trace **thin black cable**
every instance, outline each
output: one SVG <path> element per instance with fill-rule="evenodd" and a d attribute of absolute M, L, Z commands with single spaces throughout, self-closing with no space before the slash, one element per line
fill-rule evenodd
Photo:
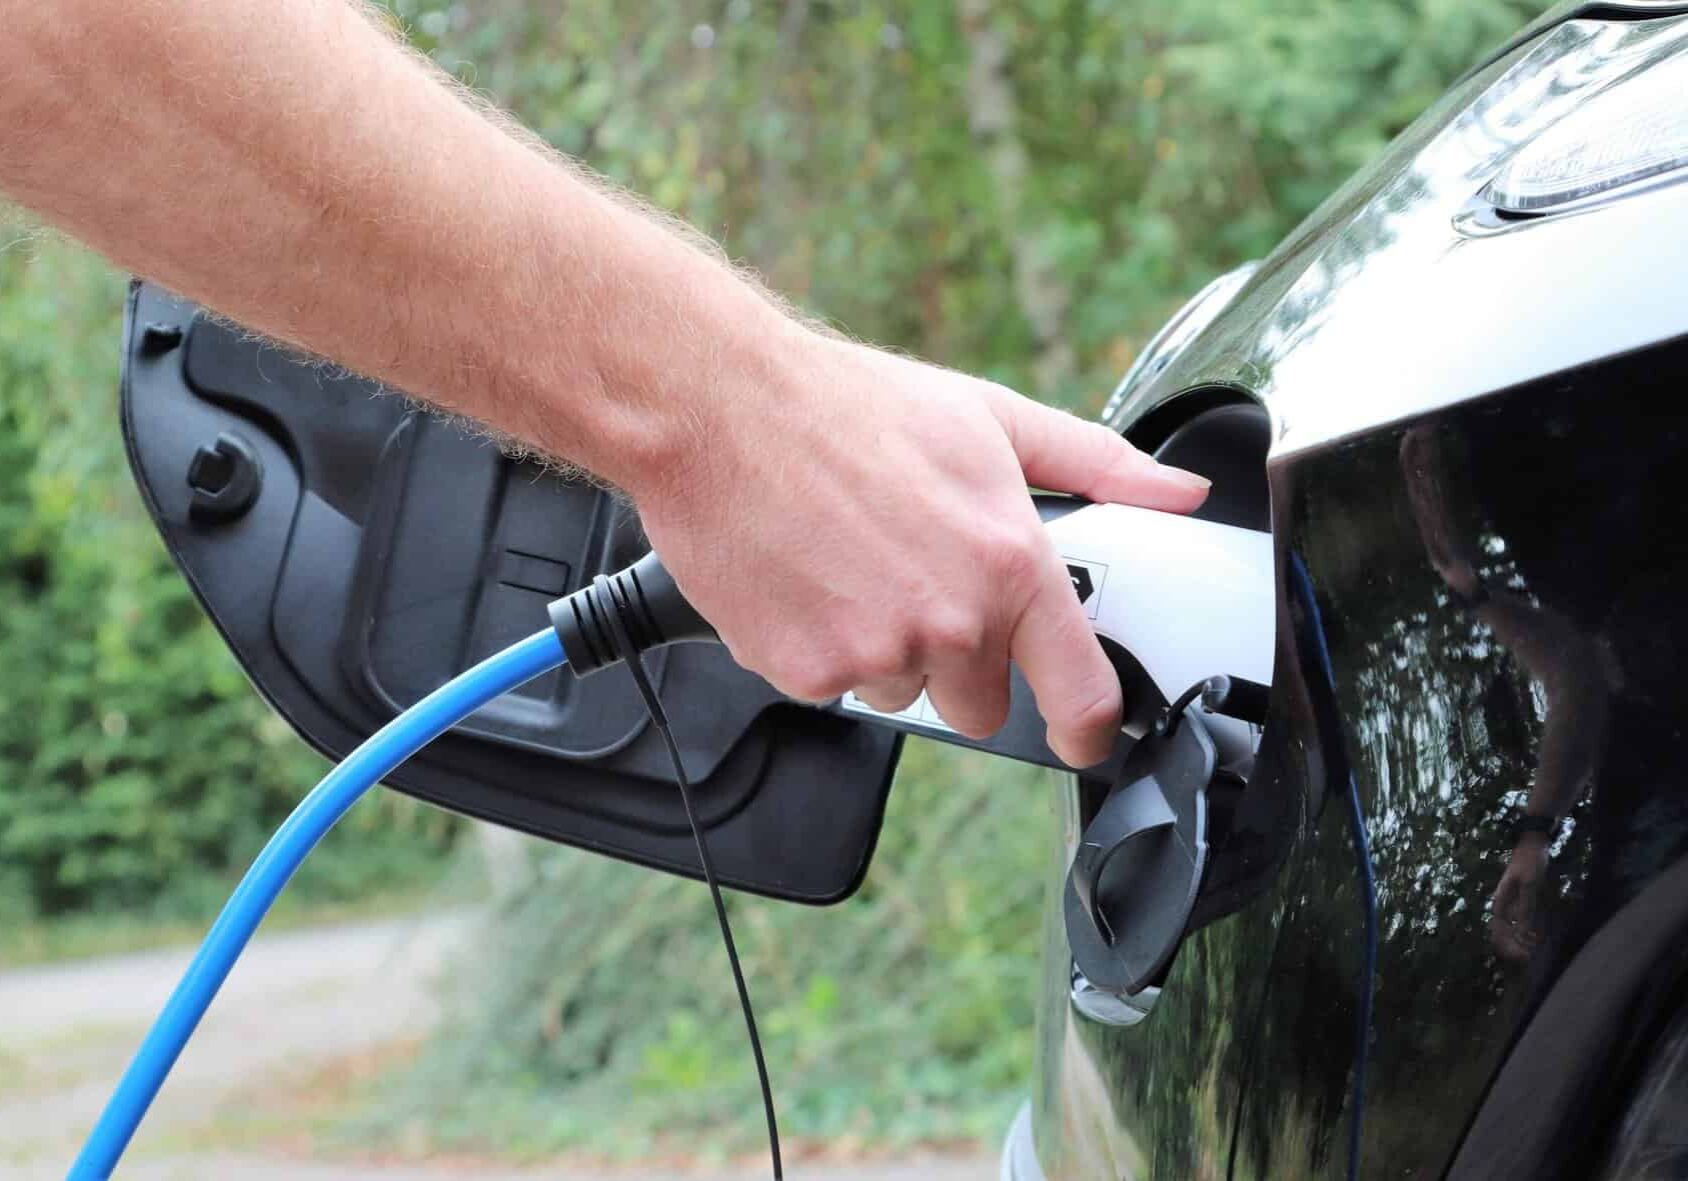
<path fill-rule="evenodd" d="M 758 1077 L 766 1121 L 774 1181 L 784 1181 L 776 1114 L 768 1073 L 751 1002 L 719 884 L 693 804 L 689 782 L 680 753 L 657 694 L 647 676 L 640 653 L 632 645 L 620 616 L 628 608 L 614 583 L 600 577 L 608 586 L 616 611 L 606 612 L 612 637 L 670 757 L 686 816 L 693 836 L 704 878 L 711 894 L 718 923 L 736 987 Z"/>
<path fill-rule="evenodd" d="M 1175 730 L 1184 712 L 1203 692 L 1209 682 L 1205 679 L 1196 683 L 1186 690 L 1157 717 L 1154 724 L 1154 733 L 1160 737 L 1167 737 Z"/>

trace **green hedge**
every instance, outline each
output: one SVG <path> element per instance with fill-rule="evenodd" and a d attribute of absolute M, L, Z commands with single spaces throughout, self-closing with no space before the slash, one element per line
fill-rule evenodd
<path fill-rule="evenodd" d="M 192 598 L 146 520 L 123 456 L 115 401 L 123 279 L 75 247 L 13 221 L 0 221 L 0 330 L 0 718 L 0 921 L 92 912 L 199 917 L 213 913 L 236 876 L 324 766 L 261 704 Z M 428 877 L 452 828 L 439 813 L 385 797 L 362 804 L 303 872 L 296 888 L 304 899 L 347 899 Z"/>

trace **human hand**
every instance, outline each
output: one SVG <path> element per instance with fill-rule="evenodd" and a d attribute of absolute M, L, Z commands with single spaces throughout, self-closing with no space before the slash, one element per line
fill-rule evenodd
<path fill-rule="evenodd" d="M 960 732 L 984 735 L 1004 719 L 1011 654 L 1033 684 L 1057 754 L 1082 765 L 1106 756 L 1120 707 L 1119 689 L 1025 494 L 1025 483 L 1184 512 L 1201 503 L 1206 482 L 1159 468 L 1101 427 L 1047 411 L 989 384 L 823 336 L 802 325 L 707 243 L 509 128 L 355 6 L 332 0 L 256 6 L 232 1 L 172 7 L 170 21 L 132 21 L 118 2 L 20 6 L 0 46 L 0 189 L 119 263 L 274 339 L 317 354 L 627 489 L 668 569 L 742 662 L 794 696 L 825 699 L 853 687 L 882 708 L 907 704 L 927 681 L 936 706 Z M 139 138 L 115 153 L 110 111 L 122 108 Z"/>
<path fill-rule="evenodd" d="M 1119 679 L 1099 645 L 1027 493 L 1027 485 L 1174 512 L 1189 512 L 1203 503 L 1208 481 L 1158 464 L 1104 426 L 1041 406 L 997 385 L 786 324 L 784 341 L 759 366 L 715 373 L 709 396 L 687 405 L 695 433 L 666 470 L 630 488 L 654 547 L 689 599 L 715 627 L 737 661 L 795 698 L 819 701 L 853 690 L 873 708 L 895 712 L 925 691 L 946 722 L 966 736 L 986 737 L 1002 726 L 1009 704 L 1008 660 L 1016 661 L 1034 691 L 1052 750 L 1074 767 L 1097 763 L 1111 751 L 1122 707 Z"/>
<path fill-rule="evenodd" d="M 1494 893 L 1490 929 L 1491 941 L 1500 957 L 1515 962 L 1528 961 L 1538 945 L 1541 935 L 1539 927 L 1540 898 L 1548 862 L 1548 843 L 1545 834 L 1531 832 L 1520 836 Z"/>

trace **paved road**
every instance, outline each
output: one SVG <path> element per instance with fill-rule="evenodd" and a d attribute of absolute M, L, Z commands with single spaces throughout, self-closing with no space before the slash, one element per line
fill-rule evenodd
<path fill-rule="evenodd" d="M 213 1123 L 228 1102 L 251 1103 L 255 1080 L 299 1081 L 325 1065 L 421 1036 L 438 1016 L 432 984 L 474 920 L 471 914 L 310 930 L 260 937 L 249 947 L 179 1063 L 130 1151 L 122 1178 L 144 1181 L 232 1178 L 247 1181 L 602 1181 L 658 1181 L 652 1172 L 510 1171 L 288 1160 L 182 1151 L 194 1132 Z M 26 1181 L 58 1179 L 135 1045 L 188 961 L 189 951 L 174 949 L 0 973 L 0 1176 Z M 990 1161 L 924 1158 L 899 1163 L 789 1168 L 793 1181 L 962 1181 L 995 1176 Z M 746 1181 L 766 1175 L 759 1169 L 699 1176 L 696 1181 Z"/>

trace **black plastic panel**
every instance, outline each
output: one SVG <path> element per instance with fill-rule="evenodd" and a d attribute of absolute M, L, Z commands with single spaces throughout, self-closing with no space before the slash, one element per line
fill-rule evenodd
<path fill-rule="evenodd" d="M 547 625 L 546 602 L 636 558 L 647 548 L 633 509 L 611 493 L 502 456 L 495 446 L 364 381 L 264 344 L 152 286 L 137 284 L 129 299 L 122 390 L 123 424 L 132 468 L 166 544 L 257 688 L 306 740 L 332 758 L 342 756 L 396 713 L 480 658 Z M 738 888 L 806 902 L 836 902 L 859 885 L 876 839 L 901 739 L 887 731 L 791 703 L 711 644 L 684 644 L 653 654 L 649 668 L 672 717 L 722 880 Z M 626 674 L 610 672 L 583 682 L 559 672 L 492 703 L 394 774 L 391 786 L 462 813 L 662 869 L 695 876 L 695 853 L 664 753 Z"/>

